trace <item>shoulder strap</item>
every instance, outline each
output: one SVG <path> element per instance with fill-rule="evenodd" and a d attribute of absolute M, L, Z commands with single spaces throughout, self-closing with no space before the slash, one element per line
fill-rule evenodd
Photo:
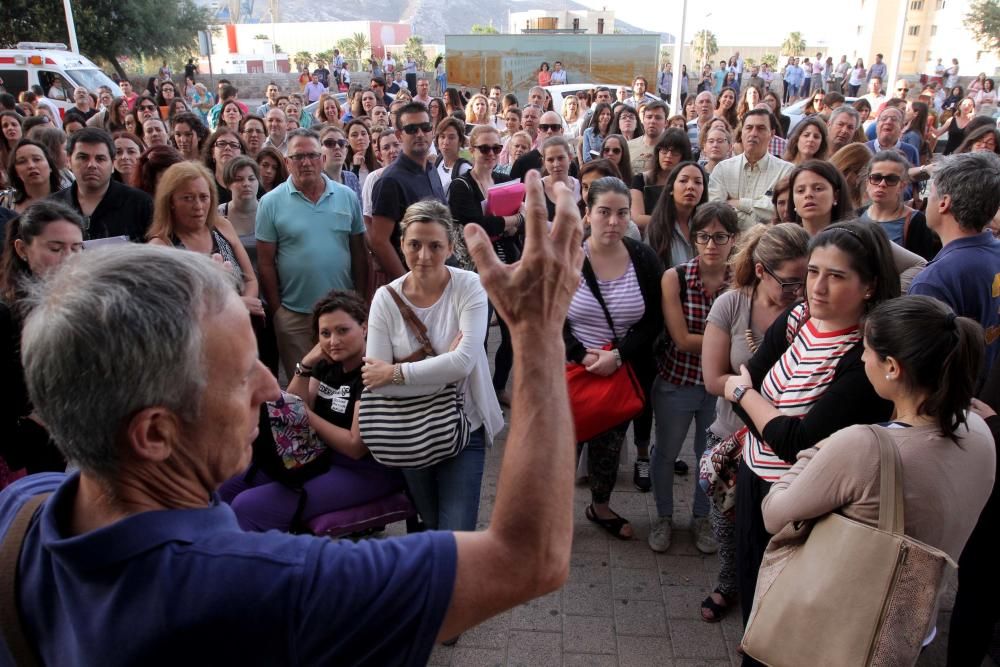
<path fill-rule="evenodd" d="M 901 463 L 898 450 L 890 438 L 886 428 L 873 425 L 868 426 L 878 440 L 880 456 L 880 500 L 878 529 L 900 535 L 904 533 L 904 511 Z"/>
<path fill-rule="evenodd" d="M 908 236 L 911 220 L 916 210 L 908 206 L 905 206 L 905 213 L 902 232 L 902 244 L 905 249 L 908 240 Z"/>
<path fill-rule="evenodd" d="M 402 299 L 398 293 L 390 286 L 386 285 L 386 289 L 395 302 L 405 322 L 420 344 L 424 352 L 430 357 L 436 354 L 430 341 L 427 335 L 427 329 L 425 325 L 413 311 Z"/>
<path fill-rule="evenodd" d="M 589 288 L 601 307 L 611 331 L 613 347 L 617 347 L 619 342 L 617 336 L 613 321 L 597 282 L 596 276 L 590 263 L 589 258 L 585 257 L 582 272 L 586 282 Z"/>
<path fill-rule="evenodd" d="M 681 263 L 674 267 L 676 269 L 678 276 L 680 301 L 682 308 L 687 298 L 687 278 L 685 266 L 685 263 Z"/>
<path fill-rule="evenodd" d="M 20 508 L 11 523 L 0 547 L 0 626 L 3 636 L 16 665 L 20 667 L 32 667 L 41 664 L 28 640 L 22 622 L 18 604 L 18 564 L 25 536 L 33 518 L 42 504 L 52 494 L 44 493 L 32 497 Z"/>

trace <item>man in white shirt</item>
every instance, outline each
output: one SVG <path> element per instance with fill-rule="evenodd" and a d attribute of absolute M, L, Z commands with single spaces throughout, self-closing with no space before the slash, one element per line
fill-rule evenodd
<path fill-rule="evenodd" d="M 768 150 L 773 133 L 771 118 L 773 114 L 763 109 L 753 109 L 746 113 L 741 134 L 744 150 L 743 154 L 722 161 L 716 167 L 709 182 L 709 200 L 728 202 L 736 210 L 742 230 L 746 230 L 758 223 L 766 223 L 772 219 L 774 212 L 771 196 L 775 184 L 793 169 L 794 165 L 771 155 Z"/>
<path fill-rule="evenodd" d="M 553 70 L 551 73 L 550 85 L 559 85 L 567 83 L 567 74 L 562 65 L 561 61 L 555 61 Z"/>
<path fill-rule="evenodd" d="M 876 115 L 883 104 L 884 104 L 887 98 L 882 88 L 882 79 L 879 77 L 872 77 L 869 81 L 869 92 L 861 98 L 868 101 L 871 107 L 871 111 L 872 115 Z"/>

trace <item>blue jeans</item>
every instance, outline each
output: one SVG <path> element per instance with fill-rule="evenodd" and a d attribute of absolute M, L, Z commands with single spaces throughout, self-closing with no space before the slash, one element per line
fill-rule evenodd
<path fill-rule="evenodd" d="M 457 455 L 428 468 L 403 470 L 403 474 L 416 507 L 429 530 L 475 531 L 479 508 L 481 484 L 485 455 L 485 429 L 481 427 L 471 433 L 469 444 Z"/>
<path fill-rule="evenodd" d="M 651 458 L 651 478 L 658 517 L 669 517 L 673 515 L 673 501 L 674 462 L 677 458 L 693 417 L 696 424 L 694 438 L 695 468 L 706 448 L 707 430 L 715 418 L 716 397 L 708 394 L 703 385 L 676 385 L 657 377 L 653 385 L 652 397 L 656 428 L 656 442 Z M 698 483 L 698 475 L 693 473 L 694 498 L 693 517 L 708 517 L 710 509 L 709 499 Z"/>

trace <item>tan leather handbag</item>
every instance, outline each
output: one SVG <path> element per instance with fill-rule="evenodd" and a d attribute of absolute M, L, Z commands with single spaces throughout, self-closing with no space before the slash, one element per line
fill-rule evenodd
<path fill-rule="evenodd" d="M 844 667 L 913 665 L 919 656 L 923 640 L 930 630 L 941 587 L 948 569 L 958 567 L 946 553 L 904 535 L 904 513 L 901 464 L 898 451 L 884 428 L 872 426 L 880 449 L 880 509 L 877 529 L 832 512 L 809 525 L 794 527 L 805 536 L 804 541 L 775 548 L 773 539 L 761 565 L 754 602 L 742 643 L 745 653 L 771 667 Z"/>

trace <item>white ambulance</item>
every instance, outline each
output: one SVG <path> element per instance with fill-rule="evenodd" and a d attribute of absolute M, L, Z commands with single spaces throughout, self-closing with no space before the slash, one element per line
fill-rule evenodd
<path fill-rule="evenodd" d="M 80 54 L 69 51 L 65 44 L 33 42 L 20 42 L 15 49 L 0 49 L 0 80 L 5 91 L 16 96 L 38 84 L 49 99 L 63 111 L 73 105 L 73 89 L 80 85 L 95 94 L 101 85 L 110 87 L 114 96 L 122 95 L 120 89 L 98 66 Z"/>

